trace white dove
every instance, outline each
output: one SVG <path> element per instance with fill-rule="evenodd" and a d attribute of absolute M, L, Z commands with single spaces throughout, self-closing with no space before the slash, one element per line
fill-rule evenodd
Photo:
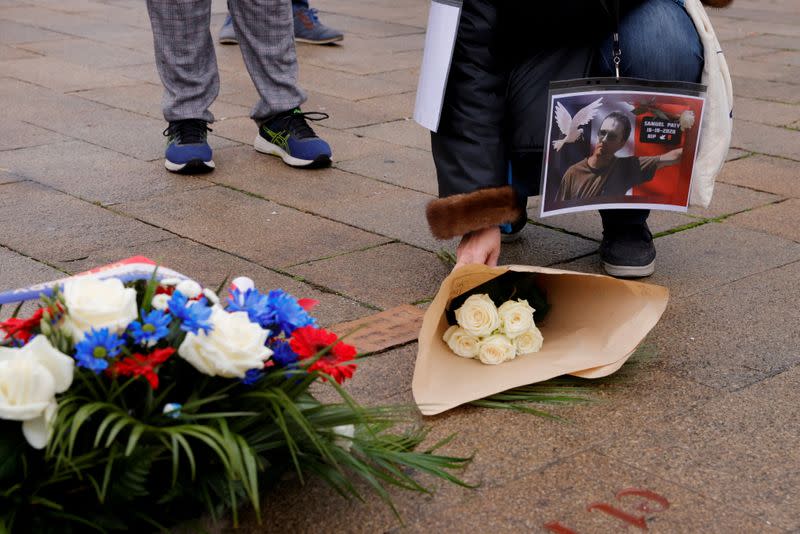
<path fill-rule="evenodd" d="M 574 142 L 581 138 L 583 132 L 580 127 L 587 124 L 593 119 L 602 103 L 602 97 L 601 97 L 581 109 L 572 117 L 563 105 L 559 101 L 556 105 L 555 112 L 555 119 L 558 126 L 562 133 L 567 137 L 552 142 L 555 151 L 559 151 L 564 144 Z"/>

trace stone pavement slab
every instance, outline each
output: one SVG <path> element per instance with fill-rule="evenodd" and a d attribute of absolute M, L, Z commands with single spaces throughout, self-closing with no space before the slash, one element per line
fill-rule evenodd
<path fill-rule="evenodd" d="M 790 160 L 759 155 L 754 155 L 749 157 L 727 163 L 723 168 L 719 176 L 718 181 L 737 185 L 786 197 L 800 197 L 800 173 L 797 168 L 797 163 Z"/>
<path fill-rule="evenodd" d="M 732 146 L 764 154 L 782 157 L 800 161 L 800 131 L 774 127 L 737 119 L 734 126 Z"/>
<path fill-rule="evenodd" d="M 628 436 L 602 448 L 602 452 L 690 489 L 699 492 L 729 508 L 744 512 L 768 524 L 792 531 L 800 528 L 800 495 L 794 490 L 800 482 L 800 456 L 795 445 L 800 428 L 797 418 L 792 416 L 799 399 L 800 370 L 794 369 L 779 374 L 752 387 L 714 399 L 674 418 L 670 423 L 659 428 L 635 429 Z"/>
<path fill-rule="evenodd" d="M 788 239 L 800 243 L 800 199 L 791 198 L 785 201 L 756 209 L 735 216 L 726 221 L 727 224 L 757 230 Z"/>
<path fill-rule="evenodd" d="M 343 170 L 380 181 L 389 183 L 428 194 L 433 196 L 438 195 L 438 187 L 435 177 L 435 169 L 430 152 L 408 147 L 398 147 L 389 154 L 376 154 L 352 160 L 337 163 L 336 167 Z"/>
<path fill-rule="evenodd" d="M 115 246 L 122 241 L 133 246 L 167 239 L 170 234 L 152 226 L 111 212 L 95 205 L 31 182 L 19 182 L 0 186 L 0 224 L 5 230 L 0 236 L 0 244 L 24 255 L 51 263 L 79 260 L 95 250 Z"/>
<path fill-rule="evenodd" d="M 0 246 L 0 284 L 0 291 L 14 289 L 61 278 L 65 276 L 63 272 L 4 247 Z M 0 312 L 0 321 L 10 317 L 16 305 L 5 305 Z M 24 305 L 20 312 L 20 317 L 24 317 L 35 311 L 36 305 L 32 302 Z"/>
<path fill-rule="evenodd" d="M 20 121 L 11 119 L 6 121 L 4 125 L 4 135 L 0 142 L 0 152 L 5 151 L 53 143 L 67 140 L 68 138 L 48 130 Z M 0 161 L 2 161 L 2 155 L 0 155 Z"/>
<path fill-rule="evenodd" d="M 23 49 L 28 50 L 40 55 L 93 69 L 101 69 L 147 63 L 151 58 L 151 53 L 138 51 L 106 43 L 99 45 L 96 41 L 80 38 L 70 38 L 57 41 L 51 40 L 42 42 L 28 43 L 17 45 Z"/>
<path fill-rule="evenodd" d="M 690 207 L 687 214 L 691 216 L 703 218 L 715 218 L 733 214 L 778 202 L 784 199 L 780 196 L 719 182 L 715 184 L 714 193 L 711 203 L 707 208 L 697 207 Z"/>
<path fill-rule="evenodd" d="M 109 149 L 82 141 L 73 140 L 29 148 L 0 152 L 0 165 L 20 175 L 76 197 L 106 205 L 158 196 L 166 196 L 183 191 L 212 186 L 213 184 L 196 176 L 184 176 L 165 172 L 161 164 L 150 162 L 144 162 Z M 68 162 L 76 154 L 81 154 L 81 165 L 78 169 L 72 165 L 53 165 L 54 161 Z M 48 132 L 51 141 L 63 139 L 60 135 Z"/>
<path fill-rule="evenodd" d="M 409 147 L 417 148 L 423 150 L 430 150 L 430 132 L 412 120 L 408 119 L 398 121 L 385 123 L 361 128 L 353 129 L 352 132 L 358 135 L 381 140 Z"/>
<path fill-rule="evenodd" d="M 440 281 L 449 274 L 450 268 L 432 253 L 400 243 L 389 244 L 314 262 L 292 266 L 287 269 L 290 273 L 314 284 L 330 288 L 342 294 L 383 309 L 433 298 L 438 290 Z"/>
<path fill-rule="evenodd" d="M 78 65 L 54 58 L 46 57 L 34 57 L 36 58 L 14 59 L 0 61 L 0 71 L 5 76 L 12 77 L 45 87 L 59 91 L 75 91 L 103 87 L 121 86 L 130 83 L 129 79 L 121 75 L 97 70 L 84 66 Z"/>
<path fill-rule="evenodd" d="M 299 211 L 228 189 L 216 186 L 163 197 L 121 204 L 116 207 L 119 211 L 181 236 L 201 242 L 269 267 L 280 267 L 351 251 L 383 243 L 386 239 L 340 223 L 315 217 Z"/>
<path fill-rule="evenodd" d="M 775 102 L 769 102 L 753 98 L 737 97 L 734 103 L 735 116 L 739 119 L 775 126 L 787 126 L 800 119 L 800 106 Z"/>
<path fill-rule="evenodd" d="M 797 90 L 796 86 L 788 83 L 775 82 L 767 80 L 739 77 L 732 74 L 732 82 L 735 88 L 735 94 L 750 98 L 780 102 L 791 104 L 796 104 L 800 103 L 800 94 Z M 738 117 L 738 109 L 734 112 Z"/>

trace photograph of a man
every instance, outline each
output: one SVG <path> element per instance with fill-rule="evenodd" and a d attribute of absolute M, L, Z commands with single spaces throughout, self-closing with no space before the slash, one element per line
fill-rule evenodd
<path fill-rule="evenodd" d="M 589 156 L 569 167 L 563 175 L 556 197 L 556 201 L 578 200 L 596 197 L 618 197 L 624 195 L 633 187 L 652 180 L 657 170 L 663 167 L 680 163 L 683 153 L 683 148 L 677 148 L 657 156 L 637 156 L 617 157 L 616 153 L 625 146 L 632 131 L 631 121 L 623 112 L 615 111 L 608 114 L 600 124 L 596 143 L 593 150 Z"/>

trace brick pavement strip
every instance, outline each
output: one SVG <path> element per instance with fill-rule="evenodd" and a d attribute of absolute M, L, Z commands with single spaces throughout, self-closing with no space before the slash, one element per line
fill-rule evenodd
<path fill-rule="evenodd" d="M 59 3 L 0 1 L 0 97 L 6 122 L 0 145 L 0 282 L 3 289 L 45 280 L 140 252 L 214 286 L 229 274 L 248 274 L 262 287 L 279 287 L 321 301 L 317 314 L 325 325 L 374 314 L 374 308 L 431 296 L 447 269 L 433 254 L 455 244 L 431 239 L 422 212 L 436 191 L 428 134 L 408 120 L 415 93 L 428 0 L 316 0 L 324 21 L 347 32 L 341 46 L 299 46 L 300 82 L 312 94 L 306 110 L 323 108 L 334 116 L 316 130 L 333 144 L 335 168 L 314 172 L 295 171 L 252 150 L 255 128 L 247 116 L 256 96 L 237 47 L 217 47 L 222 81 L 213 143 L 218 170 L 203 178 L 168 175 L 162 168 L 164 123 L 159 113 L 160 83 L 152 60 L 152 39 L 144 3 L 67 0 Z M 603 502 L 628 514 L 629 522 L 640 516 L 634 497 L 616 497 L 618 491 L 630 485 L 657 493 L 669 502 L 668 510 L 651 501 L 646 525 L 659 532 L 768 532 L 800 528 L 795 418 L 799 363 L 797 280 L 800 275 L 800 106 L 798 48 L 800 14 L 796 1 L 738 0 L 731 9 L 710 11 L 733 72 L 737 116 L 731 160 L 722 172 L 712 207 L 689 212 L 697 217 L 734 216 L 657 238 L 658 269 L 650 281 L 670 287 L 672 304 L 639 353 L 615 376 L 590 384 L 602 403 L 557 408 L 574 422 L 564 425 L 525 415 L 464 407 L 428 420 L 435 438 L 459 432 L 447 452 L 477 455 L 464 477 L 483 486 L 470 491 L 421 477 L 439 491 L 433 496 L 391 490 L 406 523 L 404 527 L 377 498 L 347 505 L 318 481 L 285 483 L 267 494 L 263 527 L 246 518 L 242 532 L 312 532 L 323 528 L 352 532 L 469 532 L 542 531 L 549 520 L 583 532 L 612 531 L 627 523 L 601 509 L 586 510 L 591 503 Z M 582 257 L 563 267 L 596 273 L 599 222 L 593 214 L 543 220 L 554 229 L 528 224 L 520 242 L 505 247 L 501 261 L 546 264 Z M 416 343 L 369 358 L 348 387 L 360 401 L 408 404 Z M 670 231 L 701 221 L 685 214 L 659 213 L 651 217 L 655 231 Z M 224 3 L 214 3 L 212 33 L 222 23 Z M 309 278 L 315 286 L 285 274 L 286 269 Z"/>

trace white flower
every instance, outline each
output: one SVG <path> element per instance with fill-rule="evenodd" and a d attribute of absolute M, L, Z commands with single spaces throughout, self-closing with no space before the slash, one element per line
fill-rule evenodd
<path fill-rule="evenodd" d="M 535 325 L 533 327 L 515 338 L 514 338 L 513 342 L 516 348 L 518 354 L 527 354 L 539 351 L 543 344 L 543 337 L 539 329 Z"/>
<path fill-rule="evenodd" d="M 91 277 L 82 277 L 64 282 L 64 299 L 67 309 L 66 325 L 72 332 L 76 342 L 82 340 L 85 333 L 92 329 L 108 328 L 112 333 L 120 333 L 125 330 L 129 323 L 138 317 L 136 305 L 136 291 L 132 288 L 125 288 L 122 282 L 118 279 L 99 280 Z"/>
<path fill-rule="evenodd" d="M 74 370 L 74 360 L 54 348 L 45 336 L 39 335 L 22 348 L 0 348 L 0 419 L 23 421 L 23 433 L 31 446 L 40 449 L 45 446 L 52 432 L 52 421 L 55 416 L 57 405 L 54 395 L 66 391 L 72 383 Z"/>
<path fill-rule="evenodd" d="M 504 303 L 499 307 L 498 312 L 501 322 L 501 331 L 511 339 L 513 339 L 524 332 L 530 329 L 534 324 L 533 314 L 535 310 L 528 304 L 527 300 L 521 300 L 514 301 L 508 301 Z"/>
<path fill-rule="evenodd" d="M 202 290 L 203 294 L 209 302 L 213 305 L 219 304 L 220 300 L 217 294 L 212 290 L 206 288 Z"/>
<path fill-rule="evenodd" d="M 695 113 L 691 110 L 686 110 L 682 112 L 679 118 L 680 128 L 683 131 L 685 131 L 692 128 L 695 122 Z"/>
<path fill-rule="evenodd" d="M 488 336 L 500 326 L 500 320 L 497 309 L 487 294 L 474 294 L 467 298 L 463 305 L 455 312 L 456 319 L 459 325 L 470 334 L 474 336 L 481 337 Z"/>
<path fill-rule="evenodd" d="M 210 319 L 213 329 L 208 333 L 202 331 L 198 334 L 188 333 L 178 349 L 178 354 L 185 359 L 200 372 L 211 376 L 234 377 L 243 378 L 248 370 L 262 368 L 265 361 L 272 355 L 272 351 L 265 346 L 269 331 L 250 321 L 246 312 L 229 313 L 214 305 Z"/>
<path fill-rule="evenodd" d="M 334 435 L 334 444 L 344 449 L 349 452 L 352 447 L 352 440 L 355 435 L 355 426 L 351 423 L 346 425 L 340 425 L 332 428 L 332 432 Z"/>
<path fill-rule="evenodd" d="M 196 281 L 186 279 L 178 283 L 175 289 L 180 292 L 184 295 L 189 299 L 193 299 L 199 297 L 202 291 L 202 288 Z"/>
<path fill-rule="evenodd" d="M 163 311 L 167 310 L 170 297 L 169 295 L 163 293 L 155 295 L 152 299 L 151 304 L 152 308 Z"/>
<path fill-rule="evenodd" d="M 242 276 L 236 278 L 231 281 L 231 288 L 237 288 L 241 293 L 245 293 L 249 289 L 254 289 L 255 287 L 253 280 L 247 277 Z"/>
<path fill-rule="evenodd" d="M 480 343 L 479 348 L 478 357 L 482 363 L 492 365 L 498 364 L 512 360 L 516 357 L 516 351 L 515 347 L 509 339 L 504 335 L 500 334 L 496 334 L 485 339 Z"/>
<path fill-rule="evenodd" d="M 449 327 L 443 336 L 443 339 L 448 346 L 456 355 L 467 358 L 474 358 L 478 353 L 479 338 L 471 335 L 459 326 L 454 325 Z"/>
<path fill-rule="evenodd" d="M 158 282 L 162 286 L 177 286 L 182 280 L 182 279 L 174 277 L 170 277 L 162 279 Z"/>

